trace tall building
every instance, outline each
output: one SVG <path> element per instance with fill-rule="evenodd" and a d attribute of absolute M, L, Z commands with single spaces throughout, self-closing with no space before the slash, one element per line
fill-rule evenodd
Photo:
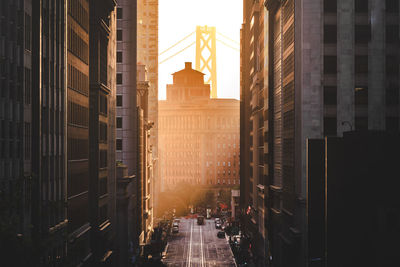
<path fill-rule="evenodd" d="M 12 257 L 12 262 L 18 265 L 47 265 L 60 266 L 66 255 L 66 242 L 65 238 L 67 222 L 65 200 L 66 202 L 66 130 L 65 126 L 66 102 L 66 79 L 65 75 L 66 61 L 65 18 L 66 5 L 64 0 L 50 1 L 33 0 L 35 1 L 2 1 L 0 5 L 1 22 L 0 57 L 1 94 L 0 107 L 1 128 L 0 171 L 1 203 L 5 205 L 1 215 L 2 225 L 6 232 L 2 231 L 2 258 L 5 263 Z M 14 241 L 13 236 L 19 239 Z M 20 257 L 25 252 L 25 257 Z"/>
<path fill-rule="evenodd" d="M 127 175 L 133 178 L 131 189 L 132 195 L 129 200 L 128 207 L 128 238 L 131 249 L 129 252 L 131 256 L 135 254 L 139 247 L 139 239 L 142 222 L 141 211 L 141 198 L 139 188 L 140 183 L 138 177 L 138 153 L 139 139 L 137 97 L 137 75 L 130 75 L 137 72 L 137 1 L 123 0 L 119 0 L 117 6 L 117 40 L 116 63 L 117 67 L 116 80 L 117 85 L 116 106 L 116 157 L 117 161 L 127 166 Z"/>
<path fill-rule="evenodd" d="M 242 113 L 251 119 L 255 98 L 253 84 L 263 80 L 264 94 L 263 117 L 265 131 L 264 142 L 265 176 L 264 182 L 266 215 L 264 219 L 266 244 L 264 254 L 268 256 L 265 263 L 275 266 L 306 266 L 311 259 L 307 253 L 306 188 L 306 140 L 312 138 L 321 138 L 325 136 L 342 136 L 343 132 L 351 130 L 378 130 L 399 131 L 400 110 L 399 105 L 399 0 L 371 1 L 353 0 L 321 1 L 301 0 L 288 1 L 266 0 L 261 7 L 258 0 L 251 4 L 244 0 L 245 12 L 242 34 L 242 95 L 244 96 Z M 255 177 L 251 156 L 250 162 L 245 164 L 241 178 L 243 182 L 242 209 L 250 206 L 260 215 L 251 192 Z M 262 36 L 252 35 L 252 29 L 257 25 L 263 30 L 264 46 L 258 45 L 253 49 L 257 42 L 262 40 Z M 242 147 L 245 153 L 251 149 L 252 135 L 258 129 L 254 119 L 249 132 L 250 140 L 248 147 Z M 265 67 L 263 72 L 252 72 L 254 62 L 258 62 Z M 262 25 L 260 17 L 255 16 L 257 11 L 265 17 Z"/>
<path fill-rule="evenodd" d="M 85 261 L 91 253 L 90 244 L 90 230 L 91 228 L 89 214 L 89 182 L 90 178 L 89 173 L 89 2 L 84 0 L 70 0 L 68 4 L 67 30 L 68 34 L 67 75 L 67 83 L 68 87 L 67 94 L 68 107 L 67 132 L 68 161 L 67 168 L 67 184 L 68 206 L 67 210 L 68 218 L 68 237 L 69 241 L 68 250 L 68 255 L 71 260 L 71 264 L 78 264 Z"/>
<path fill-rule="evenodd" d="M 150 140 L 153 133 L 153 129 L 154 123 L 149 120 L 149 98 L 150 94 L 149 89 L 149 82 L 146 73 L 146 66 L 138 64 L 137 69 L 137 88 L 138 122 L 138 133 L 139 137 L 138 144 L 138 171 L 137 173 L 139 204 L 140 217 L 139 240 L 140 245 L 143 246 L 149 243 L 153 229 L 154 203 L 154 171 L 151 141 Z"/>
<path fill-rule="evenodd" d="M 137 62 L 146 66 L 147 70 L 147 78 L 149 82 L 148 109 L 148 120 L 154 123 L 152 127 L 150 139 L 150 144 L 152 151 L 154 163 L 153 169 L 154 168 L 155 189 L 157 193 L 160 188 L 159 169 L 159 165 L 157 160 L 158 156 L 158 0 L 137 0 Z M 154 194 L 156 204 L 158 194 Z"/>
<path fill-rule="evenodd" d="M 239 101 L 232 99 L 224 99 L 210 98 L 210 85 L 204 83 L 204 74 L 193 69 L 190 62 L 186 62 L 184 69 L 173 74 L 173 84 L 167 85 L 167 99 L 159 101 L 159 117 L 160 155 L 162 190 L 173 189 L 177 184 L 186 183 L 208 186 L 212 188 L 234 187 L 239 184 Z"/>
<path fill-rule="evenodd" d="M 116 24 L 115 0 L 90 0 L 90 16 L 89 52 L 89 100 L 90 104 L 89 119 L 89 171 L 90 175 L 89 186 L 89 218 L 91 226 L 90 241 L 94 265 L 113 263 L 114 242 L 116 221 L 116 159 L 115 155 L 116 109 L 116 41 L 117 37 Z"/>
<path fill-rule="evenodd" d="M 267 31 L 264 24 L 266 12 L 262 1 L 243 1 L 243 17 L 244 19 L 241 31 L 241 128 L 241 190 L 240 194 L 242 211 L 245 216 L 242 216 L 242 223 L 244 235 L 250 242 L 255 261 L 260 267 L 265 264 L 267 256 L 267 242 L 266 220 L 268 211 L 265 207 L 267 197 L 266 190 L 266 184 L 270 174 L 268 162 L 269 156 L 271 152 L 268 147 L 269 141 L 268 108 L 268 86 L 264 83 L 268 82 L 266 62 L 263 56 L 267 50 L 264 36 Z"/>

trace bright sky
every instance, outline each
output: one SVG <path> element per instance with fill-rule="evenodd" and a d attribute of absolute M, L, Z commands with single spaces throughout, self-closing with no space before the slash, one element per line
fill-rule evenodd
<path fill-rule="evenodd" d="M 215 26 L 217 31 L 239 43 L 240 41 L 240 30 L 242 22 L 242 0 L 159 0 L 159 51 L 160 53 L 168 48 L 195 30 L 197 25 L 202 26 Z M 240 52 L 229 48 L 217 41 L 217 76 L 218 98 L 234 98 L 239 99 L 240 95 Z M 159 65 L 159 99 L 165 99 L 166 84 L 172 84 L 172 73 L 184 68 L 184 61 L 192 61 L 195 68 L 195 44 L 182 53 Z M 159 57 L 159 62 L 173 55 L 196 40 L 194 34 L 179 45 L 175 47 Z M 236 44 L 224 38 L 217 34 L 217 38 L 235 47 L 239 48 L 239 44 Z"/>

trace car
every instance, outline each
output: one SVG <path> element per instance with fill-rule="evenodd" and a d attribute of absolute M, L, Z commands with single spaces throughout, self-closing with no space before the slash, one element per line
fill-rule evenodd
<path fill-rule="evenodd" d="M 216 218 L 214 222 L 216 223 L 214 224 L 220 223 L 220 221 L 221 223 L 220 218 Z"/>
<path fill-rule="evenodd" d="M 225 238 L 225 232 L 221 231 L 218 231 L 217 236 L 219 238 Z"/>
<path fill-rule="evenodd" d="M 173 227 L 179 227 L 179 223 L 177 222 L 173 222 Z"/>
<path fill-rule="evenodd" d="M 203 225 L 205 223 L 204 218 L 204 216 L 198 216 L 197 219 L 197 224 L 199 225 Z"/>
<path fill-rule="evenodd" d="M 216 229 L 221 229 L 221 222 L 220 224 L 219 222 L 215 224 Z"/>
<path fill-rule="evenodd" d="M 179 231 L 179 227 L 175 226 L 173 226 L 172 231 L 174 233 L 178 233 Z"/>
<path fill-rule="evenodd" d="M 175 218 L 173 222 L 176 223 L 174 222 L 179 223 L 180 223 L 180 219 L 176 218 L 176 220 Z"/>

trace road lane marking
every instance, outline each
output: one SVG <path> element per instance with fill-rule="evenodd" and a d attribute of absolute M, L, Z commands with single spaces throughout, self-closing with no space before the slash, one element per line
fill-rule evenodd
<path fill-rule="evenodd" d="M 190 234 L 189 249 L 188 253 L 187 266 L 190 267 L 191 261 L 191 254 L 192 244 L 193 228 L 193 222 L 191 219 L 191 229 Z"/>
<path fill-rule="evenodd" d="M 204 267 L 204 256 L 203 247 L 203 243 L 202 228 L 200 224 L 200 242 L 201 258 L 201 267 Z"/>

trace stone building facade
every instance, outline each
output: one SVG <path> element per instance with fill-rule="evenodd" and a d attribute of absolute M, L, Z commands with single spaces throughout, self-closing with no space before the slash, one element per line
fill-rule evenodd
<path fill-rule="evenodd" d="M 184 69 L 173 74 L 173 84 L 167 85 L 167 100 L 159 100 L 159 113 L 160 159 L 162 191 L 173 189 L 178 183 L 188 183 L 196 185 L 207 185 L 211 187 L 232 187 L 239 184 L 239 101 L 232 99 L 210 99 L 210 85 L 204 83 L 204 74 L 193 69 L 190 62 L 186 62 Z"/>
<path fill-rule="evenodd" d="M 149 81 L 148 110 L 148 120 L 153 123 L 150 139 L 150 144 L 152 148 L 152 157 L 154 161 L 154 182 L 155 190 L 159 191 L 159 166 L 157 162 L 158 154 L 158 52 L 158 0 L 137 0 L 137 62 L 146 66 L 147 72 L 147 80 Z M 154 194 L 156 204 L 157 201 L 158 193 Z"/>

